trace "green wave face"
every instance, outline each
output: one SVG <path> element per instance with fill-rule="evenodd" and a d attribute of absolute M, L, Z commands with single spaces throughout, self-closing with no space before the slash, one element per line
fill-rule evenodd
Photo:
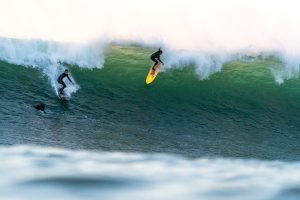
<path fill-rule="evenodd" d="M 149 60 L 149 56 L 154 50 L 137 46 L 122 46 L 112 45 L 107 49 L 104 69 L 85 69 L 65 64 L 70 70 L 73 77 L 80 86 L 79 91 L 73 95 L 70 102 L 64 102 L 58 99 L 50 85 L 47 77 L 43 76 L 40 70 L 22 66 L 14 65 L 4 62 L 0 62 L 0 102 L 3 112 L 0 113 L 1 127 L 4 136 L 1 140 L 2 144 L 28 143 L 33 144 L 44 144 L 75 148 L 135 151 L 180 153 L 190 156 L 214 156 L 243 157 L 271 159 L 300 159 L 297 153 L 299 149 L 300 83 L 298 79 L 290 80 L 281 85 L 276 84 L 273 77 L 271 68 L 282 64 L 274 58 L 247 58 L 229 62 L 224 65 L 221 72 L 212 75 L 207 79 L 200 81 L 193 65 L 180 69 L 169 69 L 160 73 L 152 85 L 145 85 L 145 79 L 149 69 L 152 64 Z M 40 101 L 46 104 L 46 114 L 41 115 L 31 107 Z"/>

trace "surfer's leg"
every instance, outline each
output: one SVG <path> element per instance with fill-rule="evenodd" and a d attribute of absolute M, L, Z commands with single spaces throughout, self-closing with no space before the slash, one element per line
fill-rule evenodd
<path fill-rule="evenodd" d="M 156 69 L 156 67 L 159 63 L 157 59 L 150 59 L 155 62 L 152 68 L 153 71 L 157 70 Z"/>
<path fill-rule="evenodd" d="M 62 87 L 59 89 L 60 93 L 61 94 L 62 94 L 64 89 L 66 88 L 66 84 L 62 81 L 59 83 L 64 87 Z"/>
<path fill-rule="evenodd" d="M 62 87 L 61 87 L 63 84 L 61 80 L 57 80 L 57 81 L 60 85 L 60 88 L 58 89 L 60 93 Z"/>

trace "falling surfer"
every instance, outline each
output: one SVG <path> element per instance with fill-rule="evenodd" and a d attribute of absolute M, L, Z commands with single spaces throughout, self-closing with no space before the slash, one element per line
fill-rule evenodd
<path fill-rule="evenodd" d="M 73 84 L 72 80 L 70 79 L 68 69 L 64 69 L 66 70 L 58 77 L 57 82 L 63 86 L 59 89 L 59 95 L 63 95 L 63 90 L 67 87 L 63 80 L 66 76 L 67 77 L 69 81 Z"/>
<path fill-rule="evenodd" d="M 156 71 L 158 66 L 159 66 L 160 62 L 163 66 L 165 64 L 161 61 L 160 56 L 161 56 L 163 52 L 159 47 L 159 50 L 153 53 L 150 58 L 151 58 L 152 61 L 155 62 L 152 68 L 152 73 L 150 74 L 154 75 Z"/>

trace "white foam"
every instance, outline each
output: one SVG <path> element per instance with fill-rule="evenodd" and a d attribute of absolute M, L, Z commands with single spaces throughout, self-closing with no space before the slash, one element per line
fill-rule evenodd
<path fill-rule="evenodd" d="M 229 61 L 231 56 L 227 55 L 212 55 L 205 53 L 198 52 L 176 51 L 166 51 L 166 53 L 164 56 L 166 60 L 166 64 L 165 68 L 167 69 L 176 68 L 178 69 L 191 66 L 195 67 L 195 71 L 200 79 L 206 79 L 212 74 L 221 71 L 222 67 L 224 63 Z"/>
<path fill-rule="evenodd" d="M 280 66 L 275 66 L 271 68 L 276 83 L 281 84 L 286 80 L 299 77 L 300 67 L 300 57 L 296 55 L 287 54 L 284 52 L 280 52 L 279 54 L 278 52 L 278 57 L 282 63 L 282 65 Z"/>

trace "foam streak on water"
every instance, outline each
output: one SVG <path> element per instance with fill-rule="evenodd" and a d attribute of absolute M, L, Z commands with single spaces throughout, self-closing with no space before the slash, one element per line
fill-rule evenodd
<path fill-rule="evenodd" d="M 125 199 L 242 199 L 255 199 L 259 200 L 270 199 L 283 199 L 285 196 L 295 200 L 299 195 L 300 174 L 299 169 L 300 163 L 296 162 L 291 163 L 275 161 L 242 160 L 203 158 L 191 160 L 176 156 L 157 154 L 142 154 L 101 152 L 75 151 L 61 149 L 26 146 L 14 146 L 12 147 L 0 147 L 0 154 L 3 162 L 0 168 L 1 177 L 0 184 L 0 198 L 14 200 L 26 199 L 30 200 L 47 199 L 100 199 Z"/>

